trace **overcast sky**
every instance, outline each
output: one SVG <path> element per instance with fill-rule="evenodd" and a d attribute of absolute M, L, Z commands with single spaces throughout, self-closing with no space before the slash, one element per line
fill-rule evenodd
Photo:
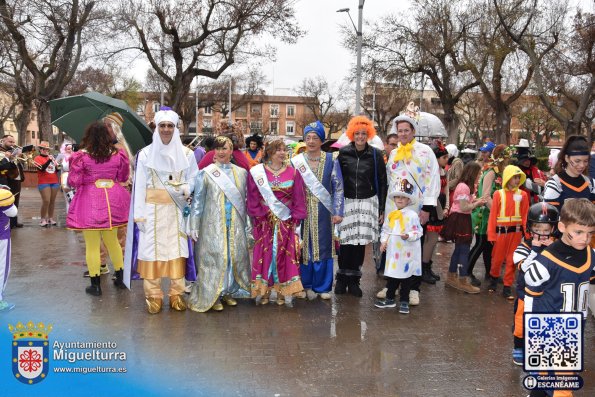
<path fill-rule="evenodd" d="M 347 13 L 336 13 L 339 8 L 350 8 L 350 13 L 357 27 L 358 19 L 358 0 L 298 0 L 296 5 L 297 17 L 307 34 L 294 45 L 278 44 L 277 62 L 264 66 L 263 70 L 272 82 L 267 91 L 273 93 L 273 87 L 276 94 L 289 94 L 288 90 L 295 88 L 305 78 L 320 75 L 326 77 L 328 81 L 338 84 L 348 76 L 350 68 L 354 66 L 356 61 L 355 52 L 351 52 L 342 46 L 340 34 L 340 24 L 350 23 Z M 366 0 L 363 9 L 364 22 L 370 23 L 386 14 L 406 11 L 412 2 L 408 0 Z M 570 4 L 575 6 L 579 4 L 586 10 L 593 11 L 594 7 L 594 0 L 571 0 Z M 366 28 L 364 23 L 364 34 Z"/>
<path fill-rule="evenodd" d="M 274 43 L 277 48 L 277 62 L 263 61 L 262 70 L 271 83 L 266 88 L 268 94 L 287 95 L 296 95 L 293 91 L 304 78 L 310 77 L 323 76 L 333 85 L 338 85 L 345 80 L 356 61 L 355 51 L 350 51 L 341 45 L 340 26 L 344 24 L 352 25 L 346 12 L 337 13 L 337 9 L 348 8 L 356 26 L 358 22 L 358 0 L 296 0 L 297 19 L 306 33 L 296 44 Z M 364 26 L 364 35 L 366 28 L 366 22 L 370 23 L 389 13 L 404 12 L 410 7 L 412 0 L 366 0 L 363 10 Z M 134 71 L 136 76 L 143 79 L 149 66 L 145 59 L 139 59 L 135 62 Z M 593 12 L 595 0 L 570 0 L 570 4 L 574 6 L 579 4 L 586 10 Z M 234 66 L 222 75 L 234 74 Z"/>
<path fill-rule="evenodd" d="M 347 24 L 352 25 L 346 12 L 337 13 L 337 9 L 348 8 L 356 26 L 358 22 L 358 0 L 298 0 L 296 5 L 297 15 L 303 30 L 307 31 L 306 36 L 302 38 L 294 45 L 278 44 L 277 61 L 262 68 L 272 82 L 268 89 L 271 93 L 274 85 L 275 92 L 279 94 L 285 94 L 287 89 L 293 89 L 305 78 L 320 75 L 326 77 L 328 81 L 338 83 L 349 74 L 349 70 L 356 62 L 355 52 L 350 51 L 341 45 L 340 25 Z M 406 9 L 410 2 L 406 0 L 366 0 L 363 10 L 364 21 L 376 20 L 386 13 Z"/>

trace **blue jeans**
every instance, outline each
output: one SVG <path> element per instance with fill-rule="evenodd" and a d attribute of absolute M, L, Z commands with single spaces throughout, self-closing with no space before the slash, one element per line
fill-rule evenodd
<path fill-rule="evenodd" d="M 455 244 L 455 247 L 451 257 L 449 268 L 449 272 L 457 272 L 457 265 L 461 265 L 459 276 L 463 277 L 467 276 L 468 268 L 468 259 L 470 248 L 470 244 Z"/>

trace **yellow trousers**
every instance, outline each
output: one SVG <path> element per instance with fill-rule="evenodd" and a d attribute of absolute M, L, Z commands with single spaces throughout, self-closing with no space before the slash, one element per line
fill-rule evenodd
<path fill-rule="evenodd" d="M 122 249 L 118 240 L 118 232 L 117 228 L 109 230 L 84 230 L 83 234 L 86 246 L 86 261 L 90 276 L 92 277 L 100 275 L 100 267 L 101 263 L 100 252 L 100 247 L 102 239 L 106 247 L 115 270 L 119 270 L 123 268 L 123 256 Z"/>
<path fill-rule="evenodd" d="M 125 246 L 126 242 L 127 228 L 125 224 L 124 226 L 120 227 L 117 228 L 117 230 L 118 240 L 123 250 Z M 108 255 L 107 250 L 105 246 L 105 244 L 101 244 L 101 246 L 100 263 L 103 265 L 107 265 L 107 259 L 106 259 Z"/>

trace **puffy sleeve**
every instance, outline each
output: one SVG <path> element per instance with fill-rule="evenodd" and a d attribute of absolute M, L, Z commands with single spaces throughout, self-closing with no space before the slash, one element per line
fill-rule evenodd
<path fill-rule="evenodd" d="M 199 170 L 194 185 L 194 191 L 192 203 L 191 207 L 190 220 L 190 230 L 199 230 L 200 225 L 200 221 L 203 213 L 205 201 L 206 194 L 205 179 L 207 176 L 205 170 Z"/>
<path fill-rule="evenodd" d="M 268 209 L 263 202 L 263 199 L 260 193 L 252 175 L 248 172 L 247 181 L 247 214 L 252 217 L 258 217 L 263 216 L 267 214 Z"/>
<path fill-rule="evenodd" d="M 79 188 L 82 185 L 85 171 L 84 162 L 84 154 L 81 152 L 76 152 L 70 157 L 69 168 L 70 170 L 68 176 L 67 182 L 69 186 L 75 189 Z"/>
<path fill-rule="evenodd" d="M 119 182 L 128 182 L 130 174 L 130 164 L 128 156 L 124 150 L 120 149 L 116 155 L 118 156 L 120 161 L 116 179 Z"/>
<path fill-rule="evenodd" d="M 294 175 L 294 180 L 292 193 L 291 208 L 290 206 L 291 213 L 291 217 L 296 220 L 301 220 L 305 219 L 307 214 L 306 209 L 306 197 L 305 186 L 301 175 L 296 169 L 292 168 Z"/>
<path fill-rule="evenodd" d="M 189 191 L 188 193 L 193 193 L 195 186 L 195 181 L 196 181 L 199 169 L 197 164 L 195 160 L 194 153 L 190 150 L 188 150 L 187 155 L 187 159 L 189 164 L 189 168 L 185 170 L 186 176 L 186 182 L 188 183 Z"/>
<path fill-rule="evenodd" d="M 213 163 L 215 151 L 214 150 L 210 150 L 210 151 L 206 153 L 198 164 L 198 168 L 202 170 L 203 169 L 209 165 Z"/>
<path fill-rule="evenodd" d="M 331 175 L 332 192 L 333 202 L 333 215 L 343 217 L 344 213 L 344 194 L 342 173 L 340 167 L 338 160 L 333 160 L 333 167 Z"/>

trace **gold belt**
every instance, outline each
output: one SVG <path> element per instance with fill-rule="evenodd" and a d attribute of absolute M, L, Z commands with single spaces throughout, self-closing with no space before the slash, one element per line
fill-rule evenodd
<path fill-rule="evenodd" d="M 114 185 L 114 181 L 110 179 L 99 179 L 95 181 L 95 186 L 98 188 L 103 188 L 108 189 L 113 187 Z"/>
<path fill-rule="evenodd" d="M 173 204 L 173 201 L 171 197 L 168 192 L 164 189 L 147 188 L 146 193 L 146 197 L 145 202 L 153 204 Z"/>

